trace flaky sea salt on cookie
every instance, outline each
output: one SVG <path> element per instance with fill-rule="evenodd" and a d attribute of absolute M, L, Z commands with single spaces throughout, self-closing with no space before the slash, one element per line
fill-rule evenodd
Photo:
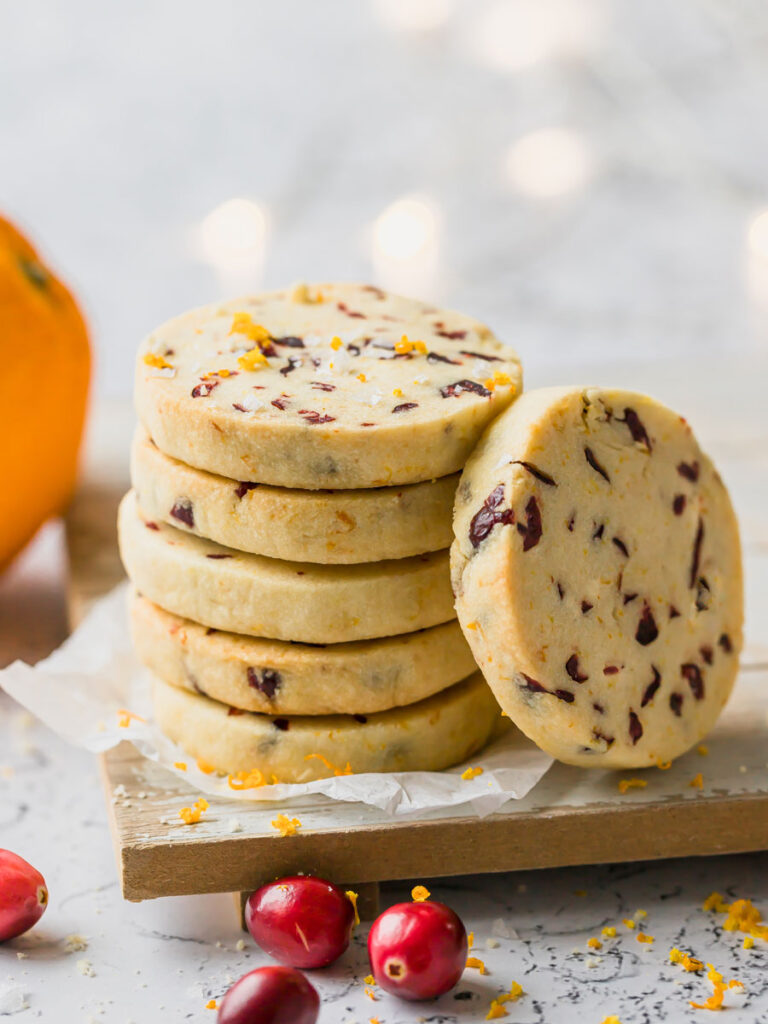
<path fill-rule="evenodd" d="M 475 657 L 499 702 L 523 732 L 554 757 L 575 765 L 625 768 L 651 765 L 678 757 L 711 730 L 733 687 L 742 640 L 743 584 L 737 523 L 725 486 L 684 419 L 646 396 L 614 389 L 551 388 L 526 394 L 491 426 L 465 468 L 457 496 L 451 562 L 459 618 Z"/>
<path fill-rule="evenodd" d="M 475 319 L 366 286 L 334 283 L 252 296 L 194 311 L 166 323 L 143 343 L 138 354 L 135 396 L 138 416 L 160 450 L 188 464 L 236 480 L 296 488 L 364 488 L 418 482 L 452 474 L 461 468 L 486 424 L 515 398 L 522 387 L 518 355 Z"/>

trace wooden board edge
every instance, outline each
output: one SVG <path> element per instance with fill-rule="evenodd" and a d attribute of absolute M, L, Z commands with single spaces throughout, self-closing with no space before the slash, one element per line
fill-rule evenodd
<path fill-rule="evenodd" d="M 444 822 L 403 822 L 412 832 L 404 845 L 400 828 L 388 825 L 358 830 L 321 831 L 288 837 L 268 836 L 186 841 L 122 845 L 123 893 L 131 901 L 169 895 L 252 890 L 266 878 L 302 872 L 335 878 L 356 878 L 362 883 L 594 864 L 748 852 L 768 849 L 768 795 L 756 794 L 688 801 L 677 806 L 661 803 L 635 805 L 618 816 L 614 805 L 580 809 L 578 816 L 568 809 L 514 816 Z M 737 842 L 733 841 L 733 826 L 738 820 L 742 829 Z M 611 834 L 610 857 L 606 853 L 605 836 Z"/>
<path fill-rule="evenodd" d="M 107 751 L 98 755 L 99 773 L 103 789 L 109 830 L 115 858 L 121 892 L 125 895 L 124 849 L 120 834 L 120 830 L 113 801 L 113 794 L 114 788 L 107 756 L 111 751 Z"/>

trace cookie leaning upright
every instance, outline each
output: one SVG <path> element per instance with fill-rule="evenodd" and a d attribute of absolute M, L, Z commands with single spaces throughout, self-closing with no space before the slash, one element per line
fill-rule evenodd
<path fill-rule="evenodd" d="M 487 423 L 510 403 L 522 388 L 519 357 L 477 320 L 366 286 L 337 284 L 298 288 L 245 298 L 196 310 L 167 322 L 141 345 L 137 361 L 136 404 L 140 420 L 160 450 L 191 466 L 234 479 L 295 488 L 363 488 L 419 482 L 459 471 Z"/>
<path fill-rule="evenodd" d="M 451 563 L 459 620 L 480 667 L 503 708 L 523 732 L 559 760 L 582 766 L 627 768 L 652 765 L 681 755 L 711 729 L 732 690 L 742 641 L 743 584 L 737 523 L 725 486 L 683 419 L 646 396 L 613 389 L 552 388 L 526 393 L 490 427 L 464 470 L 457 496 Z"/>

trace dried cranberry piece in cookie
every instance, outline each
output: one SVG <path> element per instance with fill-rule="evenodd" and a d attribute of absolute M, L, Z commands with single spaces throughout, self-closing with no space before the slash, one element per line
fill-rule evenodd
<path fill-rule="evenodd" d="M 504 486 L 499 484 L 486 499 L 481 508 L 473 518 L 470 524 L 469 537 L 473 547 L 477 548 L 480 544 L 490 533 L 495 525 L 500 524 L 506 525 L 514 523 L 514 513 L 512 509 L 501 510 L 500 506 L 504 500 Z"/>
<path fill-rule="evenodd" d="M 268 699 L 272 699 L 282 683 L 282 679 L 280 674 L 277 670 L 269 668 L 258 669 L 249 666 L 247 669 L 247 677 L 249 686 L 263 693 Z"/>
<path fill-rule="evenodd" d="M 183 523 L 190 528 L 194 528 L 194 514 L 193 505 L 191 501 L 187 499 L 179 499 L 173 505 L 170 511 L 170 515 L 175 519 Z"/>
<path fill-rule="evenodd" d="M 440 388 L 440 392 L 443 398 L 458 397 L 462 392 L 473 393 L 485 397 L 490 397 L 492 393 L 488 388 L 478 382 L 467 379 L 463 379 Z"/>

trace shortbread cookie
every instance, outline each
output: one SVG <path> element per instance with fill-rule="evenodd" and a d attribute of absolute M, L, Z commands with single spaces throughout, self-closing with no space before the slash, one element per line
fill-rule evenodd
<path fill-rule="evenodd" d="M 313 643 L 345 642 L 410 632 L 454 619 L 447 550 L 400 560 L 342 566 L 328 566 L 278 560 L 235 551 L 142 516 L 131 491 L 120 506 L 118 525 L 121 555 L 128 574 L 140 592 L 165 609 L 211 627 L 256 636 Z"/>
<path fill-rule="evenodd" d="M 133 442 L 131 474 L 141 507 L 148 516 L 239 550 L 288 560 L 343 564 L 399 558 L 449 548 L 453 536 L 451 526 L 453 502 L 459 477 L 455 474 L 432 481 L 398 487 L 354 490 L 316 491 L 289 489 L 236 481 L 198 470 L 166 455 L 140 429 Z"/>
<path fill-rule="evenodd" d="M 522 385 L 518 355 L 474 319 L 362 285 L 331 284 L 251 296 L 193 311 L 162 325 L 139 347 L 135 400 L 140 420 L 160 449 L 189 465 L 238 480 L 295 488 L 364 488 L 413 483 L 448 475 L 460 470 L 486 424 L 515 398 Z"/>
<path fill-rule="evenodd" d="M 160 679 L 241 709 L 271 714 L 312 715 L 372 713 L 419 701 L 463 679 L 477 669 L 457 620 L 401 636 L 342 644 L 306 645 L 249 637 L 213 630 L 168 612 L 135 594 L 130 605 L 134 646 L 140 660 Z"/>
<path fill-rule="evenodd" d="M 370 715 L 351 715 L 278 717 L 239 711 L 207 698 L 153 679 L 154 716 L 161 730 L 207 769 L 234 775 L 242 773 L 257 781 L 259 772 L 265 781 L 302 782 L 333 776 L 338 770 L 350 773 L 405 771 L 437 771 L 467 759 L 488 741 L 499 721 L 499 707 L 479 672 L 468 679 L 418 703 Z"/>
<path fill-rule="evenodd" d="M 575 765 L 629 768 L 665 762 L 681 755 L 712 728 L 732 689 L 742 642 L 742 571 L 737 523 L 725 486 L 683 419 L 646 396 L 615 389 L 552 388 L 530 393 L 492 425 L 465 469 L 457 496 L 452 568 L 459 618 L 479 665 L 505 711 L 532 740 L 556 758 Z"/>

